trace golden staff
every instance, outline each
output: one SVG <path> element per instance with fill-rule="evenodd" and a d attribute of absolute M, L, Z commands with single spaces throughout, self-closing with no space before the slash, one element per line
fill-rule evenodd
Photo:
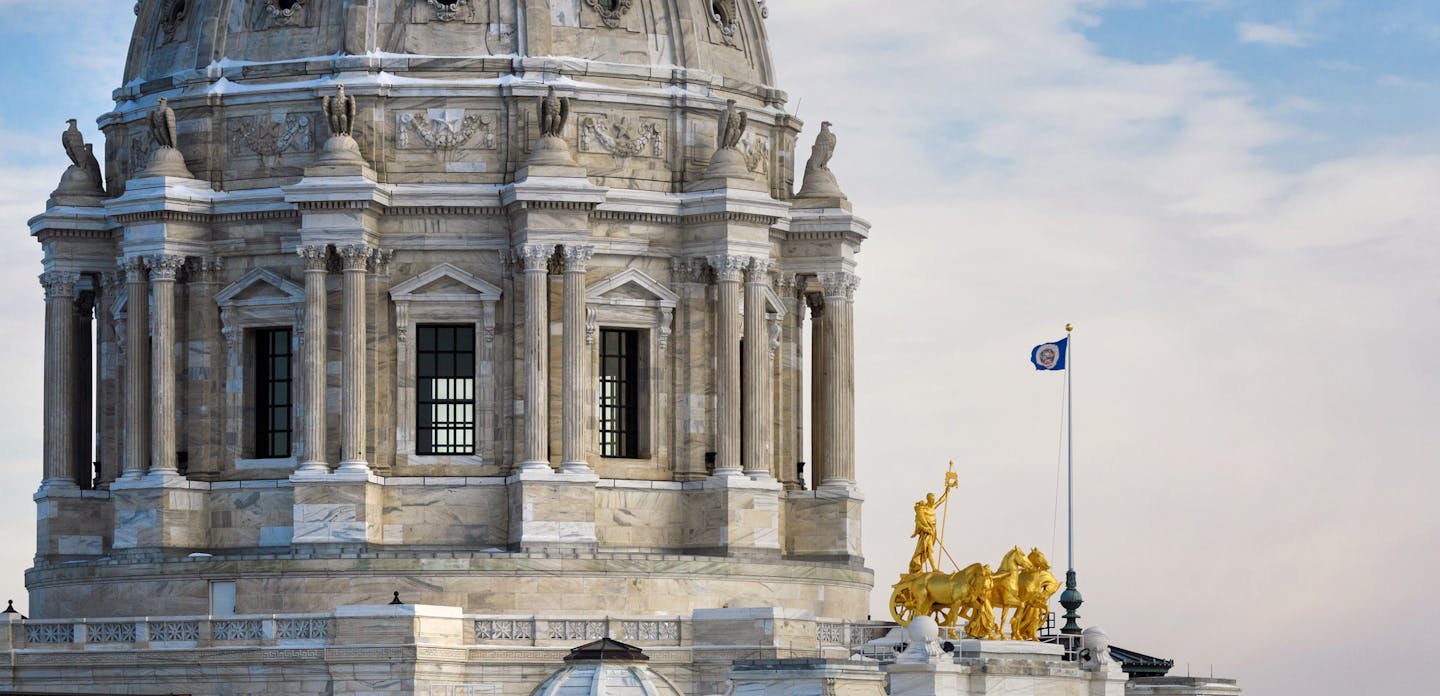
<path fill-rule="evenodd" d="M 958 565 L 949 554 L 943 543 L 945 532 L 948 526 L 948 509 L 949 503 L 948 492 L 953 487 L 958 487 L 958 476 L 955 472 L 953 460 L 950 460 L 948 469 L 945 476 L 945 487 L 944 506 L 942 512 L 942 523 L 939 530 L 937 543 L 947 559 L 951 562 L 955 570 L 959 570 Z"/>

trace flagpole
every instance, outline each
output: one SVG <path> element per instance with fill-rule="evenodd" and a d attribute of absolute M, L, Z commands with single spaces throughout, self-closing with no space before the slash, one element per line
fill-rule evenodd
<path fill-rule="evenodd" d="M 1079 615 L 1077 611 L 1084 601 L 1078 589 L 1074 561 L 1073 446 L 1073 366 L 1074 346 L 1072 333 L 1074 329 L 1073 324 L 1067 324 L 1065 364 L 1066 415 L 1067 429 L 1067 513 L 1068 567 L 1066 575 L 1066 588 L 1061 597 L 1060 603 L 1067 610 L 1063 617 L 1067 620 L 1061 630 L 1062 634 L 1080 634 L 1082 630 L 1077 622 Z"/>

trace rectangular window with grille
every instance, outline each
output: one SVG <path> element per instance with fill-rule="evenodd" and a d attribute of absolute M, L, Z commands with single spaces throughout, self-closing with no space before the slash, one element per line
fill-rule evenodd
<path fill-rule="evenodd" d="M 611 458 L 638 458 L 640 446 L 640 342 L 642 331 L 636 330 L 601 328 L 600 335 L 598 401 L 598 419 L 601 456 Z"/>
<path fill-rule="evenodd" d="M 473 325 L 417 325 L 417 378 L 416 382 L 417 428 L 416 452 L 420 455 L 469 455 L 475 453 L 475 330 Z"/>
<path fill-rule="evenodd" d="M 285 458 L 291 456 L 292 426 L 292 395 L 293 371 L 292 330 L 288 328 L 256 330 L 254 335 L 255 357 L 255 458 Z"/>

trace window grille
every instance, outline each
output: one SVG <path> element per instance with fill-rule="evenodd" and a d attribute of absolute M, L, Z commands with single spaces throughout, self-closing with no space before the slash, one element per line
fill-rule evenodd
<path fill-rule="evenodd" d="M 419 325 L 417 329 L 417 371 L 416 392 L 417 414 L 417 455 L 475 454 L 475 334 L 473 325 Z"/>

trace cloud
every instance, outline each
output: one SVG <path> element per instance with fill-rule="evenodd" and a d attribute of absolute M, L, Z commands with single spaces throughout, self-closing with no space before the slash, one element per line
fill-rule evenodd
<path fill-rule="evenodd" d="M 1428 463 L 1440 440 L 1428 422 L 1440 380 L 1425 352 L 1440 341 L 1440 329 L 1415 318 L 1435 315 L 1437 298 L 1440 147 L 1421 138 L 1396 137 L 1384 151 L 1358 151 L 1297 170 L 1267 161 L 1268 150 L 1322 139 L 1287 120 L 1298 111 L 1211 63 L 1190 58 L 1143 65 L 1108 57 L 1081 33 L 1097 15 L 1083 2 L 990 3 L 914 0 L 904 13 L 867 13 L 858 2 L 810 0 L 772 6 L 770 28 L 784 87 L 803 101 L 807 121 L 833 120 L 840 141 L 831 169 L 875 230 L 859 258 L 864 283 L 857 299 L 858 463 L 866 501 L 866 560 L 877 571 L 876 614 L 884 615 L 885 588 L 906 562 L 910 504 L 937 485 L 946 460 L 955 459 L 963 479 L 947 544 L 958 561 L 991 561 L 1016 542 L 1053 549 L 1056 474 L 1058 384 L 1027 369 L 1028 348 L 1077 322 L 1077 549 L 1086 621 L 1105 626 L 1118 643 L 1240 678 L 1253 693 L 1403 692 L 1415 680 L 1405 675 L 1340 674 L 1303 667 L 1358 626 L 1409 625 L 1403 604 L 1336 599 L 1396 578 L 1380 570 L 1388 557 L 1403 555 L 1429 576 L 1440 572 L 1439 515 L 1427 498 L 1440 473 Z M 1377 638 L 1361 651 L 1370 659 L 1424 659 L 1411 630 Z M 1426 592 L 1419 581 L 1404 580 L 1408 592 Z M 1304 578 L 1279 590 L 1275 578 Z"/>
<path fill-rule="evenodd" d="M 1309 40 L 1293 30 L 1278 25 L 1252 22 L 1241 22 L 1236 25 L 1237 38 L 1243 43 L 1249 43 L 1273 46 L 1292 47 L 1300 47 L 1308 44 Z"/>

